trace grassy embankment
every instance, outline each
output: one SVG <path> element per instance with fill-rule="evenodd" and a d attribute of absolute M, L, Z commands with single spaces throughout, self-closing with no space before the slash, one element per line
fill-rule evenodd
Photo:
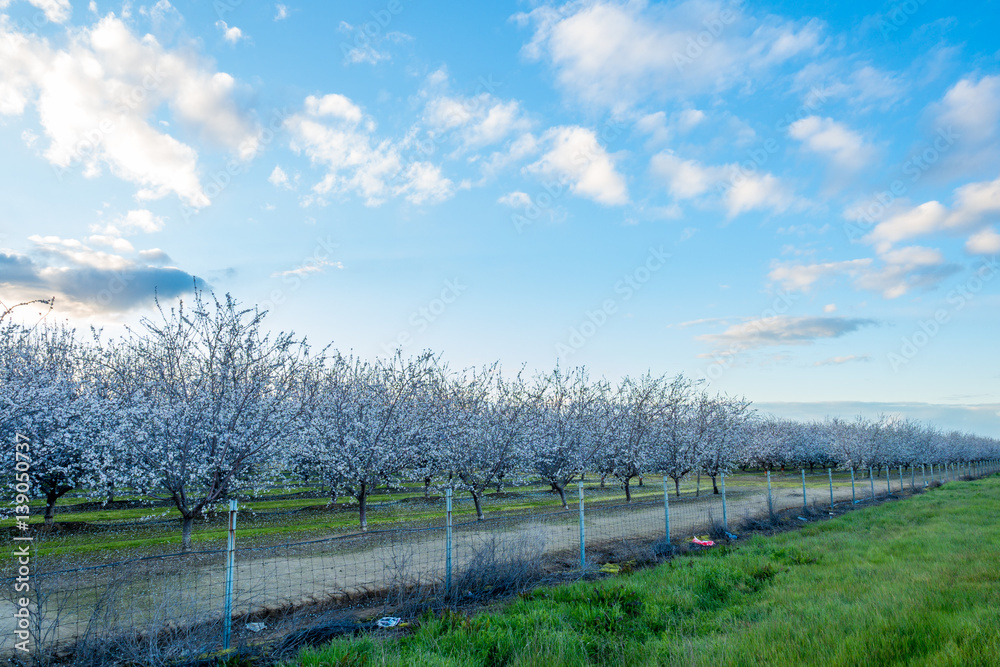
<path fill-rule="evenodd" d="M 309 667 L 332 665 L 535 665 L 554 667 L 561 665 L 996 665 L 1000 644 L 1000 476 L 952 483 L 906 500 L 874 506 L 779 535 L 753 538 L 739 548 L 714 550 L 678 559 L 654 568 L 598 581 L 538 589 L 495 611 L 467 618 L 458 614 L 423 619 L 411 635 L 389 640 L 375 636 L 337 641 L 320 650 L 306 650 L 294 664 Z"/>

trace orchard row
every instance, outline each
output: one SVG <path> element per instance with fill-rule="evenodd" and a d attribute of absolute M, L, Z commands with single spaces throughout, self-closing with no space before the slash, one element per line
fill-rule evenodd
<path fill-rule="evenodd" d="M 270 334 L 264 327 L 265 313 L 199 293 L 190 304 L 179 303 L 121 337 L 82 336 L 65 327 L 42 323 L 28 329 L 0 315 L 0 424 L 9 462 L 4 480 L 21 506 L 34 498 L 45 498 L 47 524 L 52 521 L 58 499 L 73 490 L 83 490 L 100 499 L 115 489 L 174 503 L 182 516 L 183 546 L 190 549 L 191 523 L 209 507 L 234 492 L 255 493 L 288 479 L 289 472 L 326 483 L 335 495 L 357 499 L 361 529 L 367 528 L 366 501 L 375 488 L 419 480 L 427 487 L 471 494 L 480 520 L 485 490 L 541 478 L 566 503 L 565 488 L 590 470 L 619 482 L 630 501 L 633 481 L 652 472 L 671 477 L 678 492 L 683 478 L 700 472 L 714 479 L 737 468 L 821 467 L 852 468 L 967 462 L 1000 458 L 1000 441 L 890 418 L 800 423 L 758 415 L 745 398 L 710 394 L 691 378 L 648 374 L 613 382 L 589 376 L 585 368 L 557 368 L 544 374 L 503 373 L 498 364 L 456 371 L 432 353 L 365 360 L 329 349 L 315 350 L 291 333 Z M 30 442 L 20 461 L 14 461 L 16 433 Z"/>

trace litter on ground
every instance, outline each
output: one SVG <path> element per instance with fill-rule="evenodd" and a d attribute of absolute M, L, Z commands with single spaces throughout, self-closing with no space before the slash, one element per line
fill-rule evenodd
<path fill-rule="evenodd" d="M 725 533 L 727 538 L 734 541 L 738 539 L 738 536 L 727 531 Z"/>
<path fill-rule="evenodd" d="M 259 632 L 266 628 L 266 624 L 263 622 L 252 622 L 246 624 L 246 628 L 252 632 Z"/>
<path fill-rule="evenodd" d="M 599 570 L 604 573 L 614 574 L 619 573 L 621 569 L 619 565 L 614 563 L 605 563 Z"/>
<path fill-rule="evenodd" d="M 402 619 L 398 617 L 384 617 L 377 620 L 376 625 L 381 628 L 388 628 L 395 627 L 400 624 Z"/>
<path fill-rule="evenodd" d="M 808 519 L 804 517 L 799 516 L 798 519 L 804 521 L 808 521 Z"/>
<path fill-rule="evenodd" d="M 694 544 L 702 546 L 709 547 L 714 546 L 714 541 L 707 539 L 702 539 L 697 537 L 693 537 L 691 541 Z"/>

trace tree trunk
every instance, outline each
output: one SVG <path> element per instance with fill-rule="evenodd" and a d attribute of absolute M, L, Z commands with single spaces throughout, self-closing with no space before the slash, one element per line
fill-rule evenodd
<path fill-rule="evenodd" d="M 809 467 L 810 469 L 811 470 L 809 472 L 811 476 L 814 472 L 814 463 L 810 463 Z"/>
<path fill-rule="evenodd" d="M 681 478 L 677 477 L 679 478 L 674 478 L 675 486 L 675 494 L 678 499 L 680 495 L 679 484 L 679 479 Z"/>
<path fill-rule="evenodd" d="M 719 495 L 718 494 L 720 493 L 719 489 L 717 485 L 717 479 L 716 475 L 711 475 L 712 482 L 713 488 L 713 494 Z"/>
<path fill-rule="evenodd" d="M 631 503 L 630 482 L 630 478 L 623 479 L 623 485 L 625 493 L 627 503 Z"/>
<path fill-rule="evenodd" d="M 431 477 L 424 477 L 424 497 L 427 498 L 429 497 L 429 489 L 431 481 Z"/>
<path fill-rule="evenodd" d="M 357 496 L 359 503 L 360 529 L 363 531 L 367 531 L 367 506 L 368 488 L 366 482 L 361 482 Z"/>
<path fill-rule="evenodd" d="M 697 473 L 696 490 L 696 497 L 700 497 L 700 484 L 701 472 L 700 469 Z"/>
<path fill-rule="evenodd" d="M 54 520 L 55 510 L 55 506 L 60 494 L 53 492 L 48 492 L 46 495 L 46 508 L 44 518 L 44 524 L 47 528 L 51 528 Z"/>
<path fill-rule="evenodd" d="M 605 474 L 602 474 L 600 478 L 600 488 L 605 488 L 605 484 L 606 476 Z"/>
<path fill-rule="evenodd" d="M 641 476 L 638 476 L 638 485 L 640 488 L 643 487 L 643 476 L 639 475 Z"/>
<path fill-rule="evenodd" d="M 105 503 L 113 503 L 115 499 L 115 489 L 114 484 L 108 484 L 108 492 L 107 497 Z"/>
<path fill-rule="evenodd" d="M 484 521 L 484 516 L 481 505 L 481 494 L 474 490 L 470 491 L 473 499 L 478 521 Z"/>
<path fill-rule="evenodd" d="M 182 551 L 186 552 L 191 550 L 192 530 L 194 518 L 194 513 L 188 513 L 183 515 L 182 524 Z"/>
<path fill-rule="evenodd" d="M 565 485 L 555 485 L 556 490 L 558 491 L 563 509 L 568 510 L 568 506 L 566 498 L 565 489 Z"/>

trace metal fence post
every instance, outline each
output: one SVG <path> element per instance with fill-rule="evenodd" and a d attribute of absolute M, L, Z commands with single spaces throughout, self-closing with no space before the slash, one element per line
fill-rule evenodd
<path fill-rule="evenodd" d="M 925 464 L 921 464 L 922 476 L 922 486 L 925 487 L 927 486 Z"/>
<path fill-rule="evenodd" d="M 802 468 L 801 471 L 802 486 L 803 508 L 804 513 L 808 512 L 807 501 L 805 474 L 804 468 Z"/>
<path fill-rule="evenodd" d="M 727 511 L 726 502 L 725 476 L 724 472 L 720 473 L 721 477 L 722 506 L 723 522 L 724 530 L 728 531 Z"/>
<path fill-rule="evenodd" d="M 668 476 L 663 477 L 664 500 L 665 522 L 665 527 L 666 543 L 670 545 L 670 524 L 669 503 L 668 499 L 669 495 L 668 486 Z"/>
<path fill-rule="evenodd" d="M 870 465 L 869 470 L 869 477 L 871 488 L 871 498 L 874 502 L 875 496 L 875 492 L 873 476 L 873 469 Z"/>
<path fill-rule="evenodd" d="M 930 464 L 930 471 L 931 481 L 933 484 L 934 480 L 934 464 Z"/>
<path fill-rule="evenodd" d="M 773 512 L 773 505 L 772 494 L 771 477 L 770 470 L 767 470 L 768 499 L 769 517 L 773 520 L 774 515 Z"/>
<path fill-rule="evenodd" d="M 445 581 L 446 595 L 450 595 L 452 586 L 452 548 L 453 544 L 452 523 L 452 498 L 453 492 L 451 488 L 445 489 L 446 507 L 446 565 Z"/>
<path fill-rule="evenodd" d="M 891 488 L 891 468 L 887 464 L 886 468 L 887 478 L 887 494 L 891 496 L 892 495 Z"/>
<path fill-rule="evenodd" d="M 901 465 L 899 466 L 900 488 L 900 493 L 902 493 L 903 489 L 904 482 L 903 479 L 903 469 Z"/>
<path fill-rule="evenodd" d="M 235 551 L 235 526 L 237 510 L 237 499 L 230 500 L 229 511 L 227 553 L 227 561 L 223 626 L 223 650 L 229 650 L 231 645 L 232 615 Z"/>
<path fill-rule="evenodd" d="M 915 490 L 915 466 L 911 464 L 911 490 Z"/>
<path fill-rule="evenodd" d="M 852 495 L 852 505 L 857 503 L 856 497 L 855 486 L 855 472 L 853 466 L 851 468 L 851 473 Z"/>
<path fill-rule="evenodd" d="M 832 477 L 832 468 L 828 468 L 829 485 L 830 497 L 830 506 L 832 510 L 834 506 L 834 499 Z"/>
<path fill-rule="evenodd" d="M 585 547 L 585 531 L 584 490 L 584 483 L 582 479 L 578 482 L 579 510 L 579 536 L 580 564 L 581 568 L 586 568 Z"/>

